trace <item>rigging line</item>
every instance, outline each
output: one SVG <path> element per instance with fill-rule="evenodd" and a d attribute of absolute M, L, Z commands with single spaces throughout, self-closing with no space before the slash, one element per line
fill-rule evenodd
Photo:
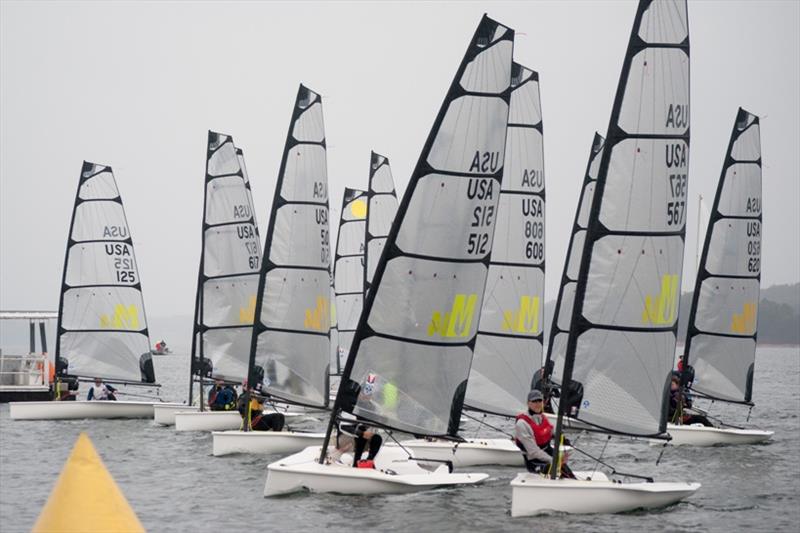
<path fill-rule="evenodd" d="M 487 422 L 479 420 L 477 417 L 472 416 L 465 412 L 462 412 L 462 415 L 473 420 L 478 422 L 484 425 L 509 437 L 514 437 L 506 431 L 492 425 Z M 486 415 L 484 412 L 483 419 Z"/>
<path fill-rule="evenodd" d="M 602 458 L 607 447 L 607 446 L 611 439 L 611 435 L 608 435 L 605 443 L 602 450 L 601 451 L 600 458 Z M 593 476 L 597 469 L 598 462 L 594 462 L 595 466 L 592 471 L 592 476 Z M 576 447 L 573 443 L 573 448 L 577 448 Z"/>
<path fill-rule="evenodd" d="M 651 483 L 654 481 L 652 477 L 638 475 L 619 471 L 611 465 L 577 447 L 573 444 L 572 446 L 573 450 L 578 452 L 610 469 L 611 470 L 610 474 L 623 477 L 629 477 L 646 480 L 647 482 Z M 611 435 L 608 435 L 609 439 L 611 438 Z"/>

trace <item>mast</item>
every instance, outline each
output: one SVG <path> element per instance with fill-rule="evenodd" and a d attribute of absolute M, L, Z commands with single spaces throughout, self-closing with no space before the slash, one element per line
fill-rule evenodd
<path fill-rule="evenodd" d="M 255 305 L 255 318 L 250 341 L 249 360 L 249 384 L 270 395 L 292 403 L 325 409 L 329 402 L 330 336 L 330 263 L 328 186 L 325 136 L 321 95 L 300 84 L 291 118 L 272 205 L 272 211 L 266 237 Z"/>
<path fill-rule="evenodd" d="M 368 203 L 364 191 L 345 187 L 342 203 L 333 275 L 335 291 L 335 307 L 337 315 L 338 341 L 336 356 L 337 375 L 341 375 L 341 353 L 348 353 L 363 306 L 365 259 L 365 245 L 364 240 L 368 214 Z"/>
<path fill-rule="evenodd" d="M 595 132 L 591 147 L 568 246 L 549 336 L 548 349 L 543 367 L 545 372 L 543 379 L 544 383 L 554 382 L 554 378 L 560 376 L 563 370 L 566 342 L 570 329 L 571 312 L 578 275 L 578 271 L 583 250 L 590 209 L 605 139 L 599 133 Z"/>
<path fill-rule="evenodd" d="M 111 381 L 130 384 L 155 383 L 145 309 L 133 244 L 123 205 L 111 167 L 84 161 L 75 200 L 66 251 L 59 307 L 56 343 L 57 372 L 60 376 L 95 377 Z"/>
<path fill-rule="evenodd" d="M 543 130 L 538 73 L 513 62 L 511 80 L 511 101 L 507 134 L 503 181 L 501 187 L 494 241 L 465 403 L 470 409 L 512 418 L 524 409 L 526 396 L 531 388 L 534 375 L 542 360 L 542 338 L 544 311 L 545 229 L 545 191 Z"/>
<path fill-rule="evenodd" d="M 685 0 L 641 0 L 636 14 L 614 102 L 592 202 L 572 310 L 555 435 L 556 445 L 550 476 L 555 479 L 560 473 L 559 451 L 564 416 L 568 414 L 611 434 L 658 437 L 666 430 L 666 405 L 675 347 L 681 270 L 683 259 L 689 136 L 689 49 L 688 18 Z"/>
<path fill-rule="evenodd" d="M 366 296 L 371 286 L 377 264 L 383 251 L 387 238 L 398 209 L 398 202 L 389 161 L 387 157 L 372 151 L 370 158 L 369 180 L 366 195 L 368 207 L 365 228 L 364 247 L 363 292 Z"/>
<path fill-rule="evenodd" d="M 433 125 L 401 203 L 379 261 L 340 384 L 319 461 L 323 463 L 333 428 L 342 410 L 376 426 L 419 435 L 456 436 L 472 356 L 483 289 L 485 285 L 502 176 L 510 94 L 511 63 L 514 31 L 484 16 L 473 37 Z"/>
<path fill-rule="evenodd" d="M 760 118 L 739 107 L 732 131 L 707 228 L 693 296 L 686 341 L 684 366 L 694 361 L 695 376 L 694 391 L 713 399 L 752 406 L 752 385 L 756 350 L 762 232 L 762 201 L 760 127 Z"/>

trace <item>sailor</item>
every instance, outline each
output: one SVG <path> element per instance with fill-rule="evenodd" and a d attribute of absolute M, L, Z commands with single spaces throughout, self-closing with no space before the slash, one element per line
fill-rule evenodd
<path fill-rule="evenodd" d="M 240 413 L 243 419 L 244 426 L 249 428 L 254 431 L 282 431 L 285 424 L 285 416 L 281 413 L 263 413 L 264 406 L 262 399 L 258 391 L 245 388 L 246 392 L 241 395 L 236 402 Z"/>
<path fill-rule="evenodd" d="M 117 390 L 113 387 L 104 383 L 101 378 L 95 378 L 93 386 L 88 390 L 87 401 L 98 400 L 116 400 L 114 393 Z"/>
<path fill-rule="evenodd" d="M 669 422 L 676 424 L 690 425 L 693 424 L 701 424 L 707 427 L 713 427 L 713 424 L 703 414 L 687 412 L 687 410 L 692 408 L 692 401 L 690 396 L 684 391 L 682 391 L 680 382 L 681 378 L 677 375 L 673 374 L 670 385 L 669 412 Z"/>
<path fill-rule="evenodd" d="M 211 411 L 222 411 L 233 410 L 237 408 L 237 402 L 238 396 L 233 387 L 229 384 L 225 384 L 222 379 L 217 379 L 213 388 L 209 391 L 208 398 L 208 404 Z"/>
<path fill-rule="evenodd" d="M 336 456 L 340 457 L 342 453 L 353 452 L 353 467 L 358 468 L 374 468 L 374 461 L 382 445 L 382 437 L 373 429 L 353 419 L 352 415 L 343 412 L 341 416 L 349 420 L 341 422 L 337 430 L 336 445 Z M 364 450 L 368 450 L 367 459 L 361 460 Z"/>
<path fill-rule="evenodd" d="M 515 443 L 522 452 L 526 467 L 529 472 L 546 473 L 552 462 L 553 449 L 551 443 L 553 428 L 546 416 L 543 415 L 544 399 L 541 390 L 535 389 L 530 391 L 527 397 L 528 408 L 526 413 L 517 414 L 515 428 Z M 566 464 L 562 464 L 562 477 L 575 478 Z"/>

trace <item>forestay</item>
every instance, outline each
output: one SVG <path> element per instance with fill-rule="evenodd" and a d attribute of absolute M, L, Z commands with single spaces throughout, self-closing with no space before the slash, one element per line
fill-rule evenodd
<path fill-rule="evenodd" d="M 538 74 L 514 62 L 512 66 L 511 95 L 503 180 L 497 214 L 494 241 L 465 403 L 470 408 L 511 417 L 525 409 L 526 396 L 531 387 L 533 375 L 542 360 L 542 337 L 544 310 L 544 210 L 545 198 L 543 152 L 543 135 Z"/>
<path fill-rule="evenodd" d="M 570 327 L 573 306 L 578 277 L 578 272 L 583 251 L 590 210 L 605 139 L 596 131 L 592 144 L 568 246 L 557 299 L 550 331 L 547 354 L 544 365 L 545 370 L 549 368 L 552 361 L 552 368 L 547 378 L 555 384 L 560 384 L 564 366 L 564 359 Z"/>
<path fill-rule="evenodd" d="M 347 356 L 363 308 L 365 251 L 365 233 L 368 204 L 364 191 L 349 188 L 345 188 L 342 205 L 334 266 L 334 285 L 336 293 L 335 303 L 338 323 L 338 337 L 337 356 L 335 362 L 336 373 L 341 374 L 342 359 Z"/>
<path fill-rule="evenodd" d="M 272 395 L 291 402 L 318 407 L 326 407 L 328 403 L 330 344 L 330 263 L 328 189 L 325 137 L 321 96 L 302 85 L 298 91 L 280 167 L 264 249 L 265 255 L 260 274 L 258 296 L 255 307 L 256 317 L 250 349 L 250 384 L 262 384 L 262 389 Z"/>
<path fill-rule="evenodd" d="M 261 250 L 249 183 L 243 162 L 243 154 L 235 147 L 232 136 L 209 131 L 208 135 L 202 243 L 192 353 L 194 371 L 206 377 L 240 383 L 247 375 L 249 346 L 257 292 Z"/>
<path fill-rule="evenodd" d="M 58 315 L 56 357 L 59 375 L 100 378 L 115 381 L 154 383 L 155 379 L 151 358 L 149 337 L 139 274 L 132 241 L 122 202 L 111 167 L 84 161 L 80 175 L 67 243 Z"/>
<path fill-rule="evenodd" d="M 364 294 L 366 294 L 371 286 L 377 264 L 382 253 L 398 208 L 398 203 L 394 183 L 388 158 L 372 151 L 370 160 L 369 183 L 367 194 L 368 207 L 365 239 L 364 262 Z"/>
<path fill-rule="evenodd" d="M 381 256 L 343 376 L 336 407 L 382 426 L 420 435 L 456 435 L 462 408 L 487 273 L 502 177 L 509 104 L 514 31 L 484 16 L 460 65 L 417 163 Z"/>
<path fill-rule="evenodd" d="M 674 357 L 684 243 L 689 131 L 689 44 L 686 0 L 643 0 L 638 6 L 609 125 L 593 197 L 578 276 L 565 360 L 560 415 L 570 407 L 578 410 L 571 414 L 606 431 L 642 436 L 656 436 L 665 432 L 668 386 Z"/>
<path fill-rule="evenodd" d="M 762 233 L 762 197 L 760 131 L 759 118 L 740 108 L 737 115 L 714 202 L 693 297 L 686 343 L 687 362 L 695 367 L 694 390 L 710 397 L 733 402 L 751 403 L 756 344 Z"/>

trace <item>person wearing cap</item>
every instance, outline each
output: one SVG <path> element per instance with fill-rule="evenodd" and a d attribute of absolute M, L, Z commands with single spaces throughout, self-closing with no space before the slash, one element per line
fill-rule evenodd
<path fill-rule="evenodd" d="M 528 412 L 517 414 L 515 428 L 515 443 L 522 452 L 526 467 L 529 472 L 542 473 L 547 472 L 552 462 L 553 449 L 550 443 L 553 431 L 553 427 L 543 412 L 544 404 L 544 398 L 541 390 L 535 389 L 529 392 L 527 398 Z M 562 477 L 575 477 L 565 463 L 562 467 Z"/>

